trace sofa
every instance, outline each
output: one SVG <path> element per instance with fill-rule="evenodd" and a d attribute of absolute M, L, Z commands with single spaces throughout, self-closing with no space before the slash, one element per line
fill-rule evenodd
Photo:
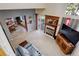
<path fill-rule="evenodd" d="M 42 54 L 40 52 L 33 44 L 30 43 L 27 43 L 27 41 L 25 41 L 19 44 L 18 47 L 16 48 L 16 54 L 17 56 L 42 56 Z M 27 43 L 27 44 L 26 44 Z"/>

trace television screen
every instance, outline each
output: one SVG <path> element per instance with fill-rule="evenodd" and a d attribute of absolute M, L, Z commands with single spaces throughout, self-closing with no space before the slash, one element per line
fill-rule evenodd
<path fill-rule="evenodd" d="M 63 25 L 60 31 L 71 43 L 75 45 L 78 41 L 79 39 L 79 32 L 78 32 L 64 24 Z"/>

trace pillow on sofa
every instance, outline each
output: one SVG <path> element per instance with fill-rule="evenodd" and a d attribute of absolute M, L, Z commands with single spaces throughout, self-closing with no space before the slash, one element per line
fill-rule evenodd
<path fill-rule="evenodd" d="M 23 47 L 19 46 L 18 45 L 18 49 L 17 47 L 19 53 L 20 53 L 21 56 L 30 56 L 29 51 Z"/>

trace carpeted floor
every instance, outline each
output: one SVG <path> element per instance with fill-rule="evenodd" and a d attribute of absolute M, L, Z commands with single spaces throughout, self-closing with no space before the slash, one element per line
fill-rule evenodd
<path fill-rule="evenodd" d="M 25 40 L 26 40 L 31 43 L 35 45 L 41 52 L 43 55 L 50 56 L 60 56 L 65 54 L 60 50 L 60 49 L 55 41 L 55 39 L 52 39 L 54 38 L 44 33 L 40 30 L 36 30 L 32 32 L 24 32 L 26 31 L 20 32 L 22 31 L 16 32 L 16 33 L 12 41 L 11 42 L 13 46 L 14 50 L 18 45 L 18 44 Z M 19 35 L 16 35 L 17 34 Z"/>

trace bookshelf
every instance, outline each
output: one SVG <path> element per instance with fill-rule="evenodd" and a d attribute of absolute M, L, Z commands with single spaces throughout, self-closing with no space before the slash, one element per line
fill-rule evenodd
<path fill-rule="evenodd" d="M 45 18 L 45 33 L 50 35 L 54 37 L 55 39 L 55 35 L 57 28 L 59 17 L 58 16 L 54 16 L 46 15 Z"/>

